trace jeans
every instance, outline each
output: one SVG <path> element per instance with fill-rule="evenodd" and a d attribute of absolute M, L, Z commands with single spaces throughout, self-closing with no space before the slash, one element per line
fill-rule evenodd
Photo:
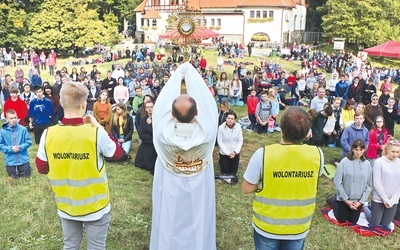
<path fill-rule="evenodd" d="M 54 76 L 54 66 L 49 66 L 49 70 L 50 76 Z"/>
<path fill-rule="evenodd" d="M 125 141 L 122 143 L 120 143 L 120 145 L 125 152 L 125 153 L 129 154 L 129 153 L 131 146 L 131 141 Z M 124 136 L 122 135 L 121 134 L 119 139 L 124 139 Z"/>
<path fill-rule="evenodd" d="M 230 98 L 231 102 L 230 105 L 234 106 L 238 106 L 238 104 L 240 99 L 239 95 L 238 97 L 235 97 L 231 96 Z"/>
<path fill-rule="evenodd" d="M 305 238 L 297 240 L 286 240 L 270 239 L 263 236 L 254 231 L 254 237 L 255 249 L 258 250 L 302 250 L 304 247 Z"/>
<path fill-rule="evenodd" d="M 228 99 L 228 97 L 223 95 L 218 95 L 218 99 L 219 103 L 220 103 L 225 100 L 227 101 Z"/>
<path fill-rule="evenodd" d="M 295 97 L 292 97 L 292 105 L 290 106 L 298 106 L 299 99 Z"/>
<path fill-rule="evenodd" d="M 94 221 L 78 221 L 61 218 L 62 228 L 63 232 L 64 250 L 79 250 L 82 239 L 83 227 L 84 226 L 86 230 L 87 244 L 87 249 L 94 250 L 102 250 L 106 249 L 106 241 L 109 223 L 110 221 L 110 213 L 106 213 L 101 219 Z"/>
<path fill-rule="evenodd" d="M 16 166 L 6 166 L 6 170 L 8 174 L 8 176 L 12 177 L 15 179 L 17 179 L 21 177 L 30 177 L 31 173 L 31 167 L 29 162 Z"/>
<path fill-rule="evenodd" d="M 48 125 L 44 126 L 34 125 L 33 127 L 33 131 L 36 145 L 37 144 L 41 143 L 40 142 L 41 137 L 44 131 L 44 130 L 48 128 Z"/>

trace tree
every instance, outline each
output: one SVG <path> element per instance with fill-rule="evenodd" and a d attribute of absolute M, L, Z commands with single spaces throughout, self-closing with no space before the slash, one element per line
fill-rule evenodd
<path fill-rule="evenodd" d="M 352 0 L 345 1 L 335 0 L 328 0 L 326 5 L 318 9 L 326 9 L 327 14 L 322 17 L 322 26 L 326 35 L 332 37 L 345 37 L 347 41 L 357 43 L 363 46 L 371 46 L 385 41 L 391 38 L 393 39 L 398 38 L 399 31 L 399 26 L 398 17 L 393 17 L 392 13 L 398 13 L 399 4 L 397 0 L 383 0 L 379 1 L 373 0 L 366 0 L 362 1 Z"/>
<path fill-rule="evenodd" d="M 27 42 L 30 46 L 38 49 L 47 48 L 53 48 L 68 49 L 74 46 L 79 47 L 93 46 L 94 43 L 109 45 L 114 43 L 119 39 L 118 35 L 116 23 L 106 23 L 99 20 L 96 10 L 88 8 L 88 2 L 83 1 L 79 2 L 72 0 L 46 0 L 41 5 L 38 12 L 32 16 L 30 24 L 29 35 L 27 38 Z"/>
<path fill-rule="evenodd" d="M 89 5 L 92 7 L 97 9 L 99 13 L 99 16 L 100 20 L 106 21 L 106 16 L 110 14 L 114 14 L 119 22 L 120 24 L 122 21 L 127 22 L 125 21 L 133 22 L 135 19 L 136 14 L 133 10 L 143 1 L 141 0 L 95 0 Z"/>
<path fill-rule="evenodd" d="M 327 0 L 312 0 L 308 1 L 308 7 L 306 19 L 306 29 L 309 31 L 318 31 L 321 27 L 322 20 L 322 16 L 326 14 L 326 9 L 320 7 L 324 6 L 326 4 Z"/>
<path fill-rule="evenodd" d="M 0 25 L 0 45 L 17 48 L 21 47 L 23 39 L 22 38 L 26 35 L 27 25 L 27 15 L 24 10 L 16 1 L 10 0 L 5 0 L 0 3 L 0 23 L 3 25 Z"/>

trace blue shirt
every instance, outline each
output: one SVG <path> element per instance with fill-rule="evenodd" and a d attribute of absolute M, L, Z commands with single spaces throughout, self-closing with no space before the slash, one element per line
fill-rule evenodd
<path fill-rule="evenodd" d="M 29 117 L 34 119 L 33 120 L 33 125 L 43 126 L 47 126 L 50 125 L 51 121 L 51 116 L 55 115 L 54 114 L 54 110 L 51 101 L 47 98 L 43 97 L 40 101 L 37 97 L 31 101 L 29 105 Z"/>

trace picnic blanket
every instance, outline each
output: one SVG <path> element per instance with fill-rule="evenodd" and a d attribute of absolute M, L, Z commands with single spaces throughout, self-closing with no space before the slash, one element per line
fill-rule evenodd
<path fill-rule="evenodd" d="M 330 179 L 332 179 L 334 176 L 336 172 L 336 166 L 332 164 L 325 164 L 323 168 L 324 169 L 323 174 Z"/>
<path fill-rule="evenodd" d="M 400 220 L 394 219 L 393 218 L 393 223 L 398 227 L 400 227 Z"/>
<path fill-rule="evenodd" d="M 395 226 L 393 222 L 389 225 L 390 231 L 382 227 L 376 226 L 369 226 L 369 224 L 367 220 L 364 212 L 361 212 L 359 220 L 358 219 L 357 224 L 353 224 L 349 222 L 341 223 L 338 222 L 335 217 L 332 208 L 322 208 L 321 211 L 323 215 L 324 218 L 336 225 L 341 226 L 346 226 L 350 228 L 358 234 L 362 236 L 386 236 L 391 234 L 395 232 Z"/>

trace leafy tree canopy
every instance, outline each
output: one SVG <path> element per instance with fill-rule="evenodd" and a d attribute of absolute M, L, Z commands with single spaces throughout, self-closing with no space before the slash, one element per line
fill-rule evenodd
<path fill-rule="evenodd" d="M 22 7 L 16 2 L 12 0 L 5 0 L 0 3 L 0 45 L 4 45 L 8 47 L 19 47 L 20 43 L 20 37 L 26 36 L 27 24 L 27 17 L 26 13 Z"/>
<path fill-rule="evenodd" d="M 68 0 L 48 0 L 44 1 L 40 0 L 2 0 L 0 6 L 0 46 L 20 48 L 29 48 L 30 47 L 38 49 L 50 48 L 69 49 L 73 46 L 81 48 L 91 46 L 95 43 L 107 45 L 116 44 L 121 38 L 118 33 L 118 28 L 123 19 L 133 21 L 135 16 L 133 10 L 139 4 L 138 0 L 84 0 L 80 1 Z"/>
<path fill-rule="evenodd" d="M 322 27 L 326 35 L 332 37 L 342 37 L 346 38 L 348 42 L 354 42 L 364 46 L 372 46 L 390 40 L 400 40 L 400 17 L 399 15 L 400 1 L 396 0 L 382 0 L 378 1 L 374 0 L 365 0 L 361 1 L 355 0 L 342 1 L 336 0 L 328 0 L 326 5 L 318 7 L 319 10 L 326 11 L 327 14 L 322 17 Z"/>

